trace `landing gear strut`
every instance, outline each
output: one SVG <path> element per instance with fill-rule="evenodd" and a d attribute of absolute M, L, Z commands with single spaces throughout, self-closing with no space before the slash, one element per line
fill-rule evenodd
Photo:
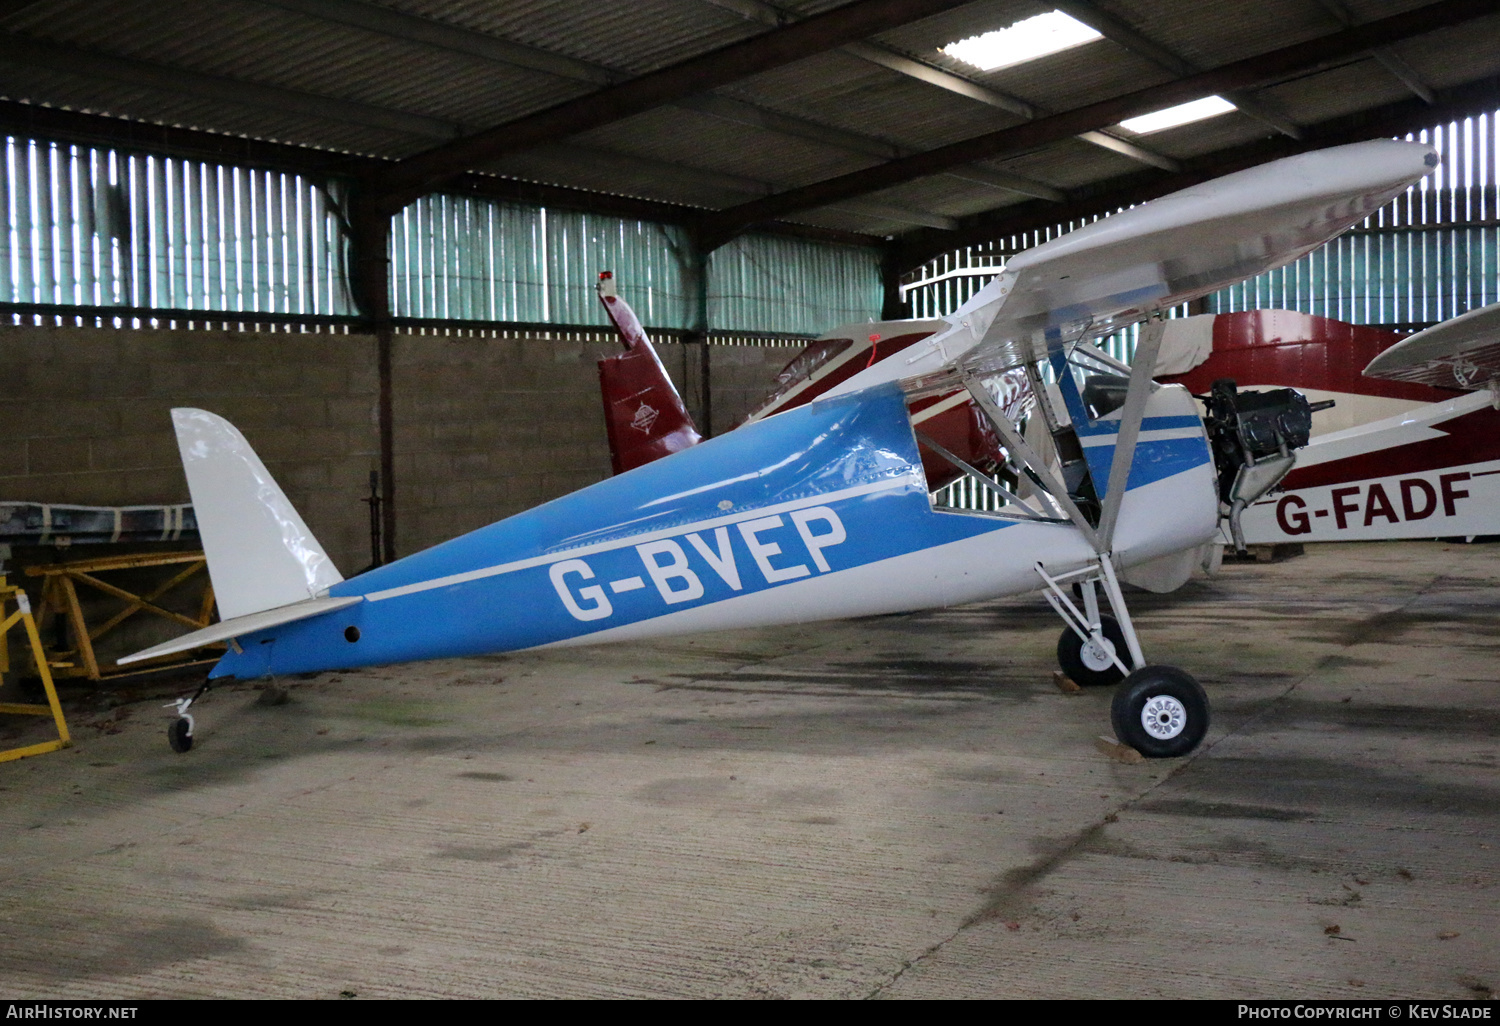
<path fill-rule="evenodd" d="M 1081 636 L 1071 624 L 1063 630 L 1058 642 L 1057 653 L 1059 667 L 1068 678 L 1081 686 L 1103 686 L 1118 683 L 1126 675 L 1116 664 L 1116 653 L 1127 650 L 1124 636 L 1119 624 L 1112 616 L 1098 616 L 1098 631 L 1090 630 L 1086 636 Z"/>
<path fill-rule="evenodd" d="M 1204 739 L 1209 723 L 1209 704 L 1203 689 L 1193 677 L 1176 667 L 1146 664 L 1108 554 L 1083 568 L 1052 577 L 1039 562 L 1034 568 L 1045 584 L 1045 597 L 1068 626 L 1058 643 L 1058 661 L 1063 672 L 1080 685 L 1104 685 L 1122 681 L 1112 703 L 1111 720 L 1118 740 L 1149 758 L 1168 758 L 1188 754 Z M 1114 617 L 1100 613 L 1098 589 L 1101 585 Z M 1075 585 L 1084 608 L 1075 603 L 1066 585 Z"/>

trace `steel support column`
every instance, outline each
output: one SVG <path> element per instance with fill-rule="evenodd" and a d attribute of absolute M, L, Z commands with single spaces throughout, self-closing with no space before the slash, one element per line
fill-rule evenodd
<path fill-rule="evenodd" d="M 392 562 L 396 557 L 396 508 L 395 499 L 392 354 L 394 330 L 391 313 L 389 244 L 392 210 L 372 196 L 366 181 L 360 180 L 351 191 L 347 213 L 350 236 L 352 291 L 355 303 L 370 325 L 376 338 L 378 381 L 378 415 L 383 562 Z"/>

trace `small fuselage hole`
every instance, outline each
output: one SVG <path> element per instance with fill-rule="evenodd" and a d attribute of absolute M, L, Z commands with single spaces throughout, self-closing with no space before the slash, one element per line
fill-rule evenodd
<path fill-rule="evenodd" d="M 344 636 L 347 642 L 354 643 L 360 641 L 361 633 L 358 627 L 350 625 L 344 630 Z"/>

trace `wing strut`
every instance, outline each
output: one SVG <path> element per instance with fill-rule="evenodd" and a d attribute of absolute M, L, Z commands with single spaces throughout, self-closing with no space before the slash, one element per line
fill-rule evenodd
<path fill-rule="evenodd" d="M 1120 422 L 1120 428 L 1112 458 L 1108 482 L 1108 490 L 1104 498 L 1098 533 L 1100 544 L 1098 551 L 1105 552 L 1112 550 L 1113 536 L 1123 496 L 1127 490 L 1130 473 L 1147 401 L 1151 393 L 1153 372 L 1156 365 L 1158 352 L 1164 333 L 1165 322 L 1158 312 L 1142 326 L 1132 364 L 1131 375 Z"/>
<path fill-rule="evenodd" d="M 1018 496 L 920 431 L 914 431 L 915 436 L 921 444 L 931 449 L 982 487 L 998 495 L 1009 505 L 1014 505 L 1029 511 L 1028 519 L 1045 520 L 1052 519 L 1036 513 Z"/>
<path fill-rule="evenodd" d="M 1049 467 L 1025 441 L 1013 423 L 998 406 L 976 375 L 966 373 L 962 379 L 967 392 L 986 414 L 1010 453 L 1020 460 L 1033 477 L 1044 486 L 1095 551 L 1102 554 L 1108 550 L 1101 548 L 1099 536 L 1069 495 L 1066 488 L 1051 472 Z"/>

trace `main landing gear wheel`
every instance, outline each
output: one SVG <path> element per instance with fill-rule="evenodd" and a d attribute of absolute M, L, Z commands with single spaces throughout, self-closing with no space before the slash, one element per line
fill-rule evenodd
<path fill-rule="evenodd" d="M 1203 689 L 1194 678 L 1178 668 L 1161 665 L 1148 665 L 1127 676 L 1114 696 L 1111 711 L 1112 725 L 1119 740 L 1149 758 L 1167 758 L 1185 755 L 1195 749 L 1205 736 L 1209 723 L 1209 705 Z"/>
<path fill-rule="evenodd" d="M 169 726 L 168 733 L 169 744 L 173 751 L 180 754 L 185 753 L 190 750 L 193 744 L 192 727 L 191 721 L 186 717 L 180 717 Z"/>
<path fill-rule="evenodd" d="M 1059 666 L 1066 676 L 1081 686 L 1102 686 L 1115 684 L 1125 676 L 1113 659 L 1118 653 L 1122 662 L 1128 661 L 1128 647 L 1121 627 L 1113 617 L 1105 615 L 1100 617 L 1102 637 L 1085 643 L 1071 627 L 1063 629 L 1057 645 L 1057 658 Z"/>

